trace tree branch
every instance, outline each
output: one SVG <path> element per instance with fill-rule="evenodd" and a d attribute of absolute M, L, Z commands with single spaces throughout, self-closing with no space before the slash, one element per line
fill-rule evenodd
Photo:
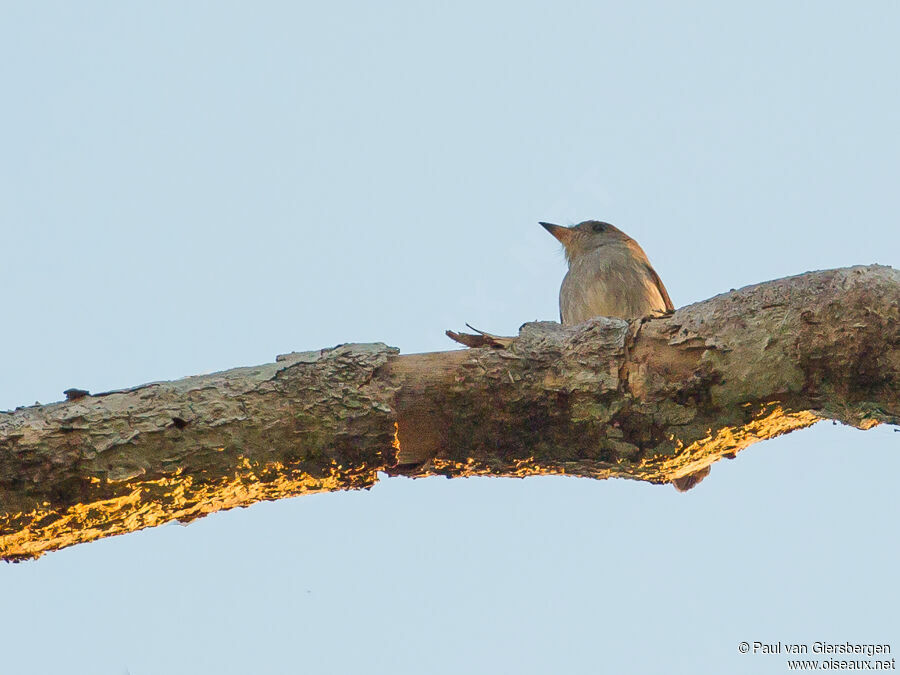
<path fill-rule="evenodd" d="M 354 345 L 282 356 L 274 363 L 94 395 L 78 391 L 66 401 L 0 413 L 0 557 L 9 561 L 37 557 L 44 552 L 177 519 L 185 522 L 218 510 L 317 491 L 369 488 L 380 473 L 418 477 L 438 474 L 448 476 L 566 474 L 598 478 L 623 477 L 690 488 L 720 457 L 731 457 L 750 444 L 830 418 L 863 429 L 900 420 L 900 273 L 890 267 L 870 266 L 810 273 L 744 288 L 681 309 L 670 316 L 636 322 L 599 318 L 571 328 L 548 322 L 524 324 L 518 338 L 468 350 L 400 356 L 384 344 Z"/>

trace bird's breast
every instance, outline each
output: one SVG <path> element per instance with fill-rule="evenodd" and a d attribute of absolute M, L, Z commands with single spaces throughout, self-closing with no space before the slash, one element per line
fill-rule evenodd
<path fill-rule="evenodd" d="M 575 324 L 597 316 L 602 316 L 632 319 L 647 316 L 659 311 L 666 311 L 666 306 L 655 280 L 649 270 L 649 263 L 644 255 L 637 256 L 627 247 L 605 246 L 577 257 L 570 262 L 569 270 L 564 279 L 560 291 L 560 315 L 563 324 Z"/>

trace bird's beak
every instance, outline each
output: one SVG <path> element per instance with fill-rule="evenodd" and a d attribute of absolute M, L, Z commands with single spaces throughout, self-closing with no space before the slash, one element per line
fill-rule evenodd
<path fill-rule="evenodd" d="M 548 232 L 561 242 L 564 246 L 568 246 L 572 239 L 573 235 L 572 230 L 566 227 L 544 222 L 538 223 L 543 226 Z"/>

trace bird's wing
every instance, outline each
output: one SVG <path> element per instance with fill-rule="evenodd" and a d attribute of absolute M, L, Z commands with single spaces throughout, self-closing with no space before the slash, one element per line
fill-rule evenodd
<path fill-rule="evenodd" d="M 667 311 L 674 311 L 674 307 L 669 295 L 661 279 L 653 267 L 647 264 L 646 269 L 650 275 L 661 295 L 666 307 Z"/>

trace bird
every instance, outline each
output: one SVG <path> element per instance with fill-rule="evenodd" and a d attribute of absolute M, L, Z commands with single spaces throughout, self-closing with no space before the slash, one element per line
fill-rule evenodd
<path fill-rule="evenodd" d="M 564 325 L 577 324 L 598 316 L 626 319 L 636 319 L 674 312 L 674 306 L 662 281 L 638 243 L 618 228 L 604 221 L 589 220 L 570 227 L 544 222 L 538 223 L 563 244 L 568 270 L 561 286 L 559 296 L 560 321 Z"/>

